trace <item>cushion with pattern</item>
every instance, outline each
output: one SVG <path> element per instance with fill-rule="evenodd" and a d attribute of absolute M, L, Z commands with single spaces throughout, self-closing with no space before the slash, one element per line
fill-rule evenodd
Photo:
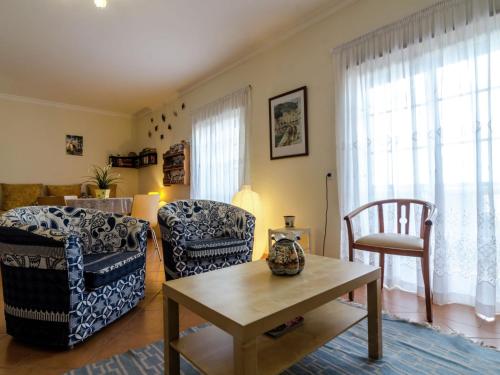
<path fill-rule="evenodd" d="M 144 253 L 137 251 L 124 251 L 122 252 L 91 254 L 83 255 L 84 271 L 85 287 L 88 289 L 95 289 L 119 279 L 126 275 L 131 273 L 142 267 L 145 262 L 145 258 Z"/>

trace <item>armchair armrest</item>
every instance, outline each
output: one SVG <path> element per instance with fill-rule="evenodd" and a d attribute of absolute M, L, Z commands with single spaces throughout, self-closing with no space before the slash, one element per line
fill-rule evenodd
<path fill-rule="evenodd" d="M 358 208 L 347 214 L 344 218 L 345 219 L 343 220 L 350 221 L 356 216 L 365 210 L 371 207 L 375 206 L 379 204 L 379 202 L 370 202 Z"/>
<path fill-rule="evenodd" d="M 378 202 L 370 202 L 354 210 L 345 216 L 344 219 L 346 221 L 348 238 L 349 244 L 351 244 L 355 241 L 354 237 L 354 233 L 352 220 L 358 215 L 367 209 L 368 209 L 379 204 Z"/>
<path fill-rule="evenodd" d="M 178 256 L 182 256 L 186 250 L 185 245 L 186 240 L 185 237 L 185 225 L 183 221 L 177 216 L 165 210 L 160 210 L 158 214 L 158 222 L 161 228 L 162 240 L 170 244 L 170 246 L 174 253 Z"/>
<path fill-rule="evenodd" d="M 35 227 L 31 225 L 22 225 L 14 227 L 0 227 L 0 257 L 5 265 L 17 267 L 60 270 L 64 270 L 68 269 L 68 264 L 80 264 L 83 269 L 82 250 L 83 245 L 78 234 L 74 233 L 68 234 L 58 230 Z"/>
<path fill-rule="evenodd" d="M 253 240 L 253 236 L 255 225 L 255 216 L 248 212 L 242 209 L 237 209 L 235 216 L 233 220 L 228 220 L 228 225 L 226 229 L 230 236 L 240 239 L 244 239 L 251 248 Z"/>
<path fill-rule="evenodd" d="M 427 217 L 424 222 L 425 225 L 428 226 L 432 226 L 435 219 L 437 215 L 437 209 L 434 205 L 430 210 Z"/>

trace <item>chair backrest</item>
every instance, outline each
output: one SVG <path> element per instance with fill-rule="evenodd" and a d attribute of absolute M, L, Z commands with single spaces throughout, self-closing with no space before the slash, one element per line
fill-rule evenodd
<path fill-rule="evenodd" d="M 231 236 L 235 232 L 235 228 L 246 226 L 246 214 L 251 215 L 244 210 L 240 208 L 226 203 L 208 200 L 189 199 L 191 200 L 180 200 L 169 203 L 160 208 L 157 215 L 160 216 L 160 225 L 164 225 L 168 226 L 168 217 L 174 217 L 183 223 L 187 228 L 184 234 L 186 239 L 191 241 L 196 240 L 212 238 L 218 238 L 224 236 Z"/>
<path fill-rule="evenodd" d="M 65 205 L 67 201 L 70 200 L 74 200 L 78 199 L 78 196 L 74 195 L 68 195 L 64 196 Z"/>
<path fill-rule="evenodd" d="M 37 200 L 38 205 L 59 206 L 64 206 L 66 205 L 65 201 L 65 197 L 61 196 L 39 196 Z"/>
<path fill-rule="evenodd" d="M 153 229 L 157 224 L 157 215 L 159 207 L 160 196 L 156 194 L 154 195 L 140 194 L 134 196 L 132 207 L 132 211 L 131 216 L 137 218 L 143 219 L 148 221 Z"/>
<path fill-rule="evenodd" d="M 83 254 L 104 253 L 117 251 L 123 251 L 125 247 L 129 250 L 137 250 L 140 245 L 139 236 L 145 234 L 145 223 L 127 216 L 99 211 L 94 209 L 50 206 L 26 206 L 12 209 L 0 215 L 0 227 L 12 227 L 34 232 L 40 230 L 45 232 L 44 237 L 63 237 L 70 234 L 78 235 L 83 244 Z"/>
<path fill-rule="evenodd" d="M 410 234 L 411 207 L 413 206 L 418 207 L 421 211 L 418 220 L 419 220 L 418 227 L 420 231 L 419 235 L 423 239 L 425 228 L 425 221 L 435 209 L 435 205 L 429 202 L 415 199 L 388 199 L 370 203 L 370 207 L 377 206 L 379 228 L 379 232 L 381 233 L 385 232 L 384 211 L 384 205 L 396 204 L 396 216 L 397 234 Z"/>

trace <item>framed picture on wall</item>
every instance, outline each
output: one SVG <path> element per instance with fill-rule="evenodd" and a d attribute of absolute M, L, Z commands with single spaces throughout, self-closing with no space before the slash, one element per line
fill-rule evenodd
<path fill-rule="evenodd" d="M 82 156 L 83 154 L 83 136 L 71 135 L 66 135 L 66 154 L 71 155 Z"/>
<path fill-rule="evenodd" d="M 305 86 L 276 96 L 269 99 L 269 115 L 270 137 L 270 156 L 271 160 L 289 157 L 303 156 L 308 155 L 307 99 L 307 88 Z"/>

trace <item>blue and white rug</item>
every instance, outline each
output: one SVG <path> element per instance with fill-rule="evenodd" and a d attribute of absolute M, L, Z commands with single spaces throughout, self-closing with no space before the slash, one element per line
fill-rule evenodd
<path fill-rule="evenodd" d="M 315 352 L 309 355 L 283 373 L 288 375 L 375 374 L 440 375 L 485 374 L 500 374 L 500 352 L 494 349 L 483 347 L 461 336 L 444 334 L 427 327 L 387 316 L 383 317 L 383 359 L 371 362 L 367 357 L 367 328 L 366 319 L 331 341 Z M 69 375 L 96 375 L 108 374 L 121 375 L 144 374 L 163 374 L 163 341 L 159 341 L 143 348 L 131 350 L 124 353 L 82 368 L 70 371 Z M 181 374 L 186 375 L 199 375 L 200 373 L 181 357 Z M 184 331 L 188 333 L 201 328 L 201 326 Z"/>

